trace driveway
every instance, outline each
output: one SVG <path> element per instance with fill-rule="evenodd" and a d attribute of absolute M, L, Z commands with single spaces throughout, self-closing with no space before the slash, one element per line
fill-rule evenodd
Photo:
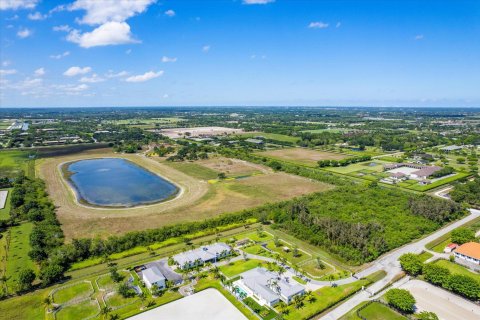
<path fill-rule="evenodd" d="M 480 306 L 440 288 L 423 281 L 417 280 L 412 280 L 400 286 L 400 288 L 409 290 L 415 298 L 418 311 L 430 311 L 436 313 L 439 319 L 450 320 L 473 320 L 480 319 Z"/>

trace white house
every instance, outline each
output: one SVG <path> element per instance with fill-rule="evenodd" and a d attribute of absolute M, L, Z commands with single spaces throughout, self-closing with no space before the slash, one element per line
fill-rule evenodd
<path fill-rule="evenodd" d="M 224 243 L 216 243 L 211 245 L 203 246 L 199 248 L 175 255 L 173 259 L 178 266 L 182 269 L 187 269 L 210 262 L 215 262 L 231 254 L 232 250 L 230 246 Z"/>
<path fill-rule="evenodd" d="M 474 242 L 467 242 L 469 243 L 462 244 L 462 245 L 455 249 L 454 253 L 456 260 L 458 263 L 465 262 L 476 265 L 480 265 L 480 243 Z"/>
<path fill-rule="evenodd" d="M 160 289 L 165 289 L 166 287 L 166 279 L 159 269 L 156 267 L 152 267 L 146 269 L 142 271 L 142 278 L 146 286 L 150 289 L 155 285 Z"/>
<path fill-rule="evenodd" d="M 281 300 L 288 304 L 292 301 L 295 296 L 305 294 L 305 288 L 301 285 L 292 280 L 292 283 L 286 281 L 273 272 L 267 270 L 263 268 L 258 267 L 240 274 L 241 279 L 233 283 L 236 285 L 243 291 L 256 300 L 262 305 L 266 305 L 272 307 L 278 303 Z"/>

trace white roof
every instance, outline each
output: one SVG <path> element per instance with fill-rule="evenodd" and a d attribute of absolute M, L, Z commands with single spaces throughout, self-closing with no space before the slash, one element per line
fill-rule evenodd
<path fill-rule="evenodd" d="M 153 284 L 158 282 L 159 281 L 164 280 L 166 279 L 157 267 L 153 267 L 143 270 L 142 273 L 143 277 L 150 283 Z"/>
<path fill-rule="evenodd" d="M 232 248 L 224 243 L 216 243 L 211 245 L 203 246 L 199 248 L 182 253 L 176 255 L 172 258 L 181 266 L 187 263 L 191 263 L 197 261 L 197 260 L 206 261 L 213 259 L 225 251 L 230 251 Z"/>
<path fill-rule="evenodd" d="M 284 279 L 278 279 L 278 275 L 265 269 L 257 267 L 251 270 L 245 272 L 241 274 L 242 280 L 244 284 L 259 295 L 264 299 L 268 301 L 274 301 L 278 299 L 280 294 L 281 295 L 286 297 L 290 297 L 301 293 L 305 291 L 304 287 L 298 284 L 287 283 Z M 279 289 L 278 293 L 273 290 L 271 285 L 274 280 Z"/>

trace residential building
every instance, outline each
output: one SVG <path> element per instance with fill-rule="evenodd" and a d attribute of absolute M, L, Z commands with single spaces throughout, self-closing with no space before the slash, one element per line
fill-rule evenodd
<path fill-rule="evenodd" d="M 256 268 L 245 272 L 240 275 L 241 279 L 235 282 L 234 285 L 238 286 L 239 290 L 244 291 L 247 295 L 252 297 L 260 304 L 272 307 L 281 301 L 283 301 L 288 304 L 292 301 L 295 296 L 305 294 L 305 288 L 293 280 L 290 282 L 281 278 L 275 273 L 259 267 Z"/>
<path fill-rule="evenodd" d="M 477 266 L 480 265 L 480 243 L 474 242 L 469 242 L 460 246 L 456 249 L 454 251 L 455 258 L 457 262 L 462 263 L 466 262 L 470 264 L 473 264 Z"/>
<path fill-rule="evenodd" d="M 152 267 L 146 269 L 142 271 L 142 279 L 146 286 L 150 289 L 155 285 L 160 289 L 165 289 L 166 287 L 166 279 L 165 277 L 160 271 L 157 267 Z"/>
<path fill-rule="evenodd" d="M 209 262 L 215 262 L 231 254 L 233 249 L 225 243 L 216 243 L 211 245 L 203 246 L 199 248 L 175 255 L 173 259 L 178 266 L 182 269 L 188 269 L 197 266 L 202 265 Z"/>

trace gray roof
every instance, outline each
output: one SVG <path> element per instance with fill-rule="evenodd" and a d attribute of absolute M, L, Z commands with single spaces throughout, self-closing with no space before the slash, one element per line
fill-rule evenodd
<path fill-rule="evenodd" d="M 213 259 L 225 251 L 230 251 L 232 248 L 224 243 L 216 243 L 211 245 L 203 246 L 199 248 L 182 253 L 176 255 L 172 258 L 181 266 L 187 263 L 191 263 L 197 261 L 197 260 L 206 261 Z"/>
<path fill-rule="evenodd" d="M 166 279 L 157 267 L 153 266 L 153 267 L 143 270 L 142 273 L 143 277 L 147 279 L 147 281 L 151 283 L 152 284 L 162 280 L 164 280 Z"/>
<path fill-rule="evenodd" d="M 259 295 L 264 299 L 268 301 L 274 301 L 278 299 L 280 294 L 286 297 L 290 297 L 301 293 L 305 291 L 304 287 L 298 284 L 294 284 L 286 282 L 283 278 L 279 280 L 277 274 L 269 271 L 263 268 L 258 267 L 251 270 L 245 272 L 241 274 L 242 280 L 244 284 Z M 271 285 L 272 281 L 275 281 L 279 289 L 278 293 L 273 290 Z"/>

